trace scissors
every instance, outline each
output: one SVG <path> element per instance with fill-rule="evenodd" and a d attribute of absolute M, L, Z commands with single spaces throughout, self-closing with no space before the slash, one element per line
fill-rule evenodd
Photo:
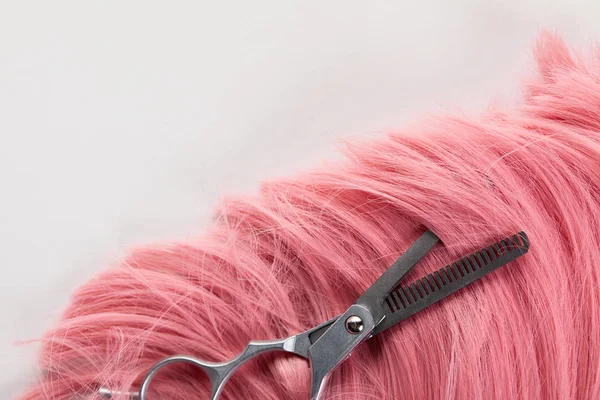
<path fill-rule="evenodd" d="M 243 351 L 232 360 L 224 362 L 209 362 L 186 355 L 178 355 L 166 358 L 155 364 L 144 377 L 139 392 L 129 394 L 131 400 L 147 400 L 150 383 L 159 370 L 170 364 L 183 362 L 194 365 L 207 373 L 211 386 L 211 400 L 218 400 L 226 383 L 235 371 L 248 361 L 263 353 L 277 351 L 293 353 L 310 361 L 312 372 L 310 400 L 318 400 L 323 391 L 329 374 L 347 358 L 358 345 L 470 284 L 528 252 L 530 245 L 527 235 L 522 231 L 499 241 L 419 279 L 410 284 L 399 286 L 401 280 L 440 240 L 432 231 L 426 231 L 341 315 L 311 329 L 287 338 L 269 341 L 251 341 Z M 98 393 L 109 399 L 117 393 L 101 388 Z"/>

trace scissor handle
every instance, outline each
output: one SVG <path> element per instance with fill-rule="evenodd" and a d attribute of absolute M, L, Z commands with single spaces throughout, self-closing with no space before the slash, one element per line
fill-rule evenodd
<path fill-rule="evenodd" d="M 277 351 L 294 352 L 294 348 L 295 336 L 294 337 L 271 341 L 251 341 L 242 352 L 232 360 L 224 362 L 209 362 L 189 356 L 179 355 L 166 358 L 155 364 L 147 373 L 142 382 L 139 393 L 139 400 L 147 400 L 147 395 L 151 381 L 156 374 L 164 367 L 171 364 L 182 362 L 191 364 L 203 370 L 208 376 L 211 386 L 211 400 L 217 400 L 222 392 L 225 385 L 234 372 L 249 360 L 263 353 Z"/>

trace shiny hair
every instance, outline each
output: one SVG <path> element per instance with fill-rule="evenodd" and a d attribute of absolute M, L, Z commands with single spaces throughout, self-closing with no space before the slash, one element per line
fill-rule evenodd
<path fill-rule="evenodd" d="M 104 271 L 77 290 L 60 323 L 43 337 L 39 380 L 21 400 L 97 399 L 100 386 L 119 391 L 135 390 L 146 371 L 161 358 L 176 354 L 189 354 L 209 360 L 227 360 L 239 353 L 250 339 L 275 339 L 303 331 L 342 312 L 428 227 L 443 241 L 412 273 L 413 277 L 432 271 L 461 256 L 522 229 L 528 233 L 532 244 L 530 253 L 448 299 L 429 308 L 359 347 L 331 376 L 323 399 L 600 399 L 600 51 L 586 57 L 572 54 L 560 39 L 545 33 L 535 49 L 539 73 L 526 87 L 523 103 L 508 112 L 496 110 L 479 117 L 447 117 L 430 119 L 372 141 L 348 144 L 344 160 L 290 179 L 264 183 L 258 196 L 226 199 L 204 235 L 184 243 L 157 245 L 135 250 L 117 267 Z M 225 389 L 223 399 L 308 399 L 310 376 L 306 360 L 277 354 L 263 356 L 239 371 Z M 167 369 L 152 382 L 152 399 L 209 398 L 208 379 L 193 367 Z"/>

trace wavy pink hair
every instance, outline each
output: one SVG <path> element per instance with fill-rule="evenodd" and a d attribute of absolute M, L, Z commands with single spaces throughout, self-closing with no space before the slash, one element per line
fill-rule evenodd
<path fill-rule="evenodd" d="M 122 391 L 136 390 L 141 376 L 160 358 L 183 353 L 211 360 L 226 360 L 239 353 L 250 339 L 271 339 L 297 333 L 343 312 L 427 226 L 444 241 L 416 270 L 413 277 L 440 267 L 462 255 L 524 228 L 532 242 L 531 253 L 443 302 L 433 306 L 364 345 L 332 375 L 324 399 L 600 399 L 600 51 L 589 57 L 575 57 L 560 40 L 546 33 L 535 48 L 540 76 L 526 87 L 524 101 L 518 110 L 507 113 L 496 112 L 477 118 L 438 118 L 373 142 L 347 146 L 347 160 L 297 178 L 264 184 L 259 197 L 226 200 L 205 237 L 185 243 L 135 250 L 118 268 L 107 270 L 78 289 L 60 324 L 46 334 L 40 363 L 44 375 L 21 399 L 96 399 L 99 386 Z M 235 375 L 224 392 L 224 399 L 308 399 L 310 376 L 305 360 L 279 354 L 261 357 Z M 208 398 L 208 381 L 202 373 L 188 367 L 168 369 L 153 382 L 153 399 Z"/>

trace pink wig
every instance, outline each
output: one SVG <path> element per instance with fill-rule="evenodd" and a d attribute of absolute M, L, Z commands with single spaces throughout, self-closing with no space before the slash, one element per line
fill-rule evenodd
<path fill-rule="evenodd" d="M 290 335 L 316 325 L 344 311 L 427 227 L 444 242 L 416 268 L 413 277 L 433 270 L 465 254 L 522 229 L 528 233 L 533 247 L 528 255 L 361 346 L 332 376 L 323 398 L 329 399 L 600 399 L 600 52 L 588 57 L 575 57 L 558 38 L 546 34 L 536 48 L 539 76 L 526 87 L 523 104 L 511 113 L 493 112 L 478 118 L 433 118 L 411 130 L 394 132 L 375 142 L 348 145 L 344 162 L 291 179 L 263 184 L 260 196 L 225 200 L 206 236 L 186 243 L 150 247 L 134 251 L 118 268 L 107 270 L 78 289 L 59 324 L 45 336 L 40 362 L 43 375 L 21 400 L 99 399 L 99 387 L 120 391 L 137 390 L 141 378 L 155 362 L 170 355 L 187 354 L 214 361 L 233 358 L 252 339 L 273 339 Z M 223 393 L 223 399 L 308 399 L 310 376 L 306 360 L 277 354 L 262 356 L 234 376 Z M 163 371 L 152 384 L 151 399 L 208 399 L 208 378 L 192 367 L 176 367 Z"/>

